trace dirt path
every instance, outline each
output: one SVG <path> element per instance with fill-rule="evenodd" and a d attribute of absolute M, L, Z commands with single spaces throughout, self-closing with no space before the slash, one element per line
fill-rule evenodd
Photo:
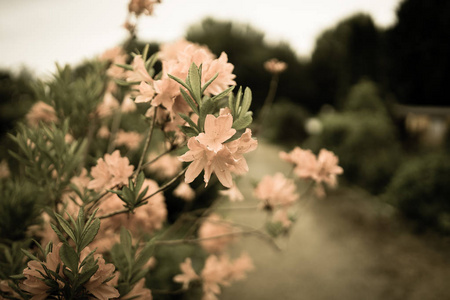
<path fill-rule="evenodd" d="M 290 237 L 281 241 L 280 245 L 285 249 L 279 254 L 262 241 L 255 238 L 248 238 L 241 241 L 236 252 L 244 249 L 253 257 L 256 268 L 245 281 L 234 283 L 232 287 L 224 288 L 221 299 L 315 299 L 450 299 L 450 264 L 449 247 L 440 239 L 412 235 L 394 219 L 388 207 L 380 204 L 363 192 L 349 189 L 341 189 L 330 194 L 328 198 L 313 202 L 305 208 L 296 224 Z M 262 144 L 258 151 L 249 161 L 251 173 L 246 182 L 241 182 L 241 186 L 246 186 L 252 181 L 259 180 L 264 174 L 272 174 L 276 171 L 285 171 L 289 168 L 278 160 L 278 148 Z M 238 222 L 257 226 L 263 223 L 262 214 L 244 211 L 234 212 L 230 217 Z M 238 204 L 244 206 L 253 205 L 250 200 Z M 244 193 L 251 194 L 251 189 L 246 189 Z M 262 160 L 266 163 L 254 165 Z"/>

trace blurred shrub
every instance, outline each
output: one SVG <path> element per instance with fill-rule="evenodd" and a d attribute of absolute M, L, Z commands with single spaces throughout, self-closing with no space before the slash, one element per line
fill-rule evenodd
<path fill-rule="evenodd" d="M 450 233 L 450 203 L 449 199 L 450 191 L 450 156 L 442 154 L 429 154 L 425 156 L 418 157 L 403 164 L 395 174 L 387 189 L 386 198 L 398 208 L 401 214 L 415 223 L 416 229 L 421 230 L 429 228 L 445 233 Z"/>
<path fill-rule="evenodd" d="M 321 148 L 326 148 L 336 153 L 339 158 L 340 165 L 344 168 L 344 175 L 347 180 L 363 187 L 375 194 L 382 193 L 389 182 L 397 167 L 401 158 L 400 145 L 396 136 L 396 129 L 382 100 L 378 95 L 376 85 L 368 81 L 363 81 L 353 87 L 344 103 L 345 112 L 322 114 L 320 117 L 323 127 L 321 134 L 312 137 L 306 142 L 307 146 L 317 151 Z"/>
<path fill-rule="evenodd" d="M 305 140 L 307 136 L 304 125 L 307 118 L 308 118 L 309 114 L 304 108 L 285 99 L 281 101 L 274 103 L 266 117 L 262 122 L 263 127 L 261 131 L 262 136 L 272 142 L 288 145 L 297 145 Z"/>

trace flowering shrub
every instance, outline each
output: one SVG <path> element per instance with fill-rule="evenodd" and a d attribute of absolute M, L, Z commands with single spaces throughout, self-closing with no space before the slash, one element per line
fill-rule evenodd
<path fill-rule="evenodd" d="M 324 186 L 336 187 L 336 176 L 343 172 L 335 155 L 323 148 L 317 156 L 310 151 L 297 148 L 290 153 L 280 152 L 280 158 L 292 164 L 293 172 L 289 175 L 280 173 L 265 176 L 254 189 L 254 197 L 260 200 L 259 209 L 268 214 L 266 231 L 230 221 L 217 210 L 217 203 L 226 197 L 216 198 L 211 206 L 202 202 L 202 193 L 220 185 L 227 188 L 220 193 L 233 201 L 244 201 L 245 197 L 236 184 L 236 177 L 245 175 L 249 170 L 245 155 L 255 150 L 259 144 L 252 134 L 251 90 L 239 88 L 234 94 L 235 76 L 224 52 L 217 58 L 205 47 L 182 40 L 161 46 L 161 51 L 150 56 L 146 47 L 142 53 L 132 53 L 132 61 L 121 48 L 110 49 L 91 65 L 86 74 L 76 77 L 69 67 L 60 68 L 52 81 L 40 83 L 35 89 L 40 101 L 34 105 L 12 139 L 17 145 L 17 151 L 10 151 L 19 164 L 17 172 L 11 172 L 6 162 L 0 162 L 1 223 L 1 272 L 0 299 L 150 299 L 158 294 L 186 293 L 190 289 L 200 289 L 203 299 L 217 299 L 222 287 L 245 278 L 254 267 L 249 254 L 230 259 L 226 251 L 242 236 L 253 234 L 277 247 L 276 237 L 288 234 L 296 218 L 295 206 L 305 197 L 326 195 Z M 155 1 L 130 1 L 130 15 L 151 14 Z M 166 247 L 179 247 L 180 260 L 169 259 L 159 254 Z M 170 268 L 168 283 L 153 280 L 157 268 Z M 275 74 L 281 73 L 286 66 L 274 60 L 267 67 Z M 14 232 L 5 232 L 15 220 L 10 216 L 16 216 L 23 222 Z M 191 245 L 197 254 L 191 256 L 183 252 L 183 244 Z M 297 185 L 300 180 L 309 182 L 308 188 L 300 193 Z M 169 210 L 174 201 L 183 208 L 181 212 Z M 154 66 L 159 59 L 163 70 L 157 75 Z M 170 270 L 174 260 L 177 265 Z"/>

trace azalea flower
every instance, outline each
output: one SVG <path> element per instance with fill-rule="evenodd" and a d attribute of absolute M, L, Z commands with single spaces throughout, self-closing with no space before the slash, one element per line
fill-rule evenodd
<path fill-rule="evenodd" d="M 337 175 L 344 173 L 342 167 L 338 166 L 338 157 L 332 152 L 325 149 L 321 149 L 318 156 L 317 161 L 317 169 L 315 175 L 313 176 L 314 180 L 318 183 L 324 182 L 331 187 L 335 187 L 337 184 Z"/>
<path fill-rule="evenodd" d="M 106 92 L 104 96 L 103 100 L 97 107 L 97 113 L 100 118 L 104 118 L 112 116 L 116 109 L 117 110 L 120 106 L 118 101 L 110 92 Z"/>
<path fill-rule="evenodd" d="M 147 170 L 155 174 L 158 178 L 165 179 L 173 178 L 177 174 L 181 171 L 182 167 L 182 163 L 174 156 L 166 154 L 162 156 L 152 163 L 146 166 L 146 170 Z M 147 158 L 148 161 L 151 161 L 158 156 L 154 153 L 150 153 Z"/>
<path fill-rule="evenodd" d="M 200 242 L 201 247 L 210 253 L 219 253 L 223 251 L 234 239 L 233 235 L 230 234 L 233 233 L 233 227 L 230 225 L 224 222 L 220 216 L 216 214 L 212 214 L 203 222 L 198 231 L 198 235 L 201 241 Z M 224 235 L 225 236 L 214 238 L 213 237 Z"/>
<path fill-rule="evenodd" d="M 195 272 L 193 268 L 192 267 L 192 262 L 190 258 L 186 258 L 184 262 L 180 264 L 180 268 L 183 273 L 181 274 L 176 275 L 173 279 L 175 282 L 182 283 L 182 289 L 188 289 L 189 285 L 191 281 L 199 280 L 200 278 Z"/>
<path fill-rule="evenodd" d="M 46 123 L 57 122 L 58 120 L 56 113 L 54 108 L 48 104 L 43 102 L 44 101 L 39 101 L 33 105 L 30 110 L 25 117 L 27 121 L 27 123 L 31 126 L 38 126 L 40 122 Z"/>
<path fill-rule="evenodd" d="M 124 113 L 129 113 L 133 112 L 137 110 L 137 107 L 135 103 L 131 98 L 129 94 L 127 94 L 124 98 L 124 99 L 121 105 L 121 111 Z"/>
<path fill-rule="evenodd" d="M 299 147 L 295 147 L 292 151 L 288 153 L 284 152 L 279 153 L 280 158 L 289 163 L 294 164 L 294 173 L 299 177 L 304 179 L 309 178 L 313 178 L 317 171 L 317 160 L 315 155 L 309 150 L 304 150 Z"/>
<path fill-rule="evenodd" d="M 145 278 L 143 278 L 137 282 L 133 287 L 131 291 L 124 296 L 119 299 L 127 300 L 129 299 L 138 300 L 150 300 L 154 299 L 152 297 L 151 290 L 145 287 Z"/>
<path fill-rule="evenodd" d="M 216 174 L 220 182 L 226 187 L 230 188 L 233 184 L 231 172 L 242 174 L 248 171 L 248 167 L 243 154 L 256 149 L 257 142 L 251 138 L 251 132 L 249 128 L 238 140 L 223 144 L 227 140 L 234 135 L 236 131 L 232 128 L 233 119 L 227 110 L 221 110 L 221 114 L 217 117 L 208 114 L 205 121 L 205 133 L 201 133 L 196 137 L 191 137 L 188 141 L 188 145 L 189 151 L 178 158 L 182 161 L 192 162 L 187 169 L 185 177 L 185 182 L 190 183 L 205 169 L 204 180 L 207 185 L 213 172 Z"/>
<path fill-rule="evenodd" d="M 145 82 L 146 81 L 141 81 L 140 85 L 138 87 L 139 93 L 137 97 L 136 95 L 135 102 L 136 103 L 141 103 L 150 102 L 153 98 L 155 94 L 155 91 L 153 87 Z"/>
<path fill-rule="evenodd" d="M 181 182 L 173 192 L 174 195 L 188 202 L 192 201 L 195 197 L 195 192 L 187 183 Z"/>
<path fill-rule="evenodd" d="M 103 258 L 101 254 L 94 254 L 94 260 L 97 260 L 98 269 L 94 274 L 84 286 L 89 293 L 96 297 L 95 299 L 104 300 L 112 299 L 116 298 L 120 296 L 119 292 L 111 285 L 110 281 L 113 275 L 116 267 L 112 264 L 107 264 Z M 81 252 L 80 262 L 92 251 L 87 247 Z"/>
<path fill-rule="evenodd" d="M 244 197 L 236 185 L 237 184 L 233 184 L 232 187 L 226 190 L 223 190 L 219 191 L 220 194 L 229 198 L 231 202 L 239 201 L 243 201 L 244 199 Z"/>
<path fill-rule="evenodd" d="M 126 132 L 121 129 L 116 133 L 115 142 L 116 146 L 124 146 L 129 149 L 132 150 L 136 150 L 138 149 L 143 138 L 143 137 L 140 133 L 129 131 L 131 132 Z"/>
<path fill-rule="evenodd" d="M 287 207 L 291 206 L 294 202 L 298 200 L 299 195 L 295 193 L 296 186 L 293 180 L 286 178 L 283 174 L 278 172 L 273 176 L 268 175 L 263 178 L 257 186 L 254 191 L 255 197 L 262 201 L 262 207 L 272 210 L 278 207 Z"/>
<path fill-rule="evenodd" d="M 153 81 L 147 70 L 145 66 L 145 63 L 142 57 L 142 55 L 136 55 L 133 60 L 131 65 L 133 69 L 134 70 L 130 70 L 126 71 L 126 80 L 129 82 L 140 82 L 144 81 L 150 83 Z"/>
<path fill-rule="evenodd" d="M 88 183 L 88 188 L 99 192 L 105 189 L 113 187 L 117 185 L 124 185 L 128 183 L 128 178 L 132 175 L 134 167 L 133 165 L 130 165 L 128 158 L 119 156 L 121 155 L 118 149 L 111 154 L 105 154 L 104 158 L 99 158 L 96 166 L 91 169 L 91 176 L 94 178 Z"/>
<path fill-rule="evenodd" d="M 287 67 L 287 64 L 284 62 L 277 60 L 279 59 L 273 58 L 264 63 L 264 68 L 269 72 L 273 74 L 277 74 L 281 73 L 285 71 Z"/>

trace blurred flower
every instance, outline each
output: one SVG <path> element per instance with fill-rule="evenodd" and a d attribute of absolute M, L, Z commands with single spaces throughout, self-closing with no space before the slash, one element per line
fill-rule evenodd
<path fill-rule="evenodd" d="M 130 292 L 125 295 L 119 298 L 125 300 L 131 299 L 136 300 L 150 300 L 154 299 L 152 297 L 151 290 L 145 287 L 145 278 L 143 278 L 137 282 L 133 287 Z"/>
<path fill-rule="evenodd" d="M 126 80 L 130 82 L 139 82 L 144 81 L 150 83 L 153 81 L 147 70 L 145 66 L 145 63 L 141 55 L 136 55 L 133 60 L 131 65 L 133 68 L 132 72 L 131 70 L 126 71 Z"/>
<path fill-rule="evenodd" d="M 222 190 L 218 192 L 223 196 L 227 196 L 231 202 L 239 201 L 243 201 L 244 199 L 244 197 L 236 185 L 237 184 L 233 184 L 232 187 L 226 190 Z"/>
<path fill-rule="evenodd" d="M 262 201 L 262 207 L 266 209 L 273 210 L 279 207 L 288 207 L 292 205 L 299 197 L 299 195 L 295 193 L 296 189 L 296 186 L 293 180 L 287 178 L 281 173 L 277 173 L 273 176 L 269 176 L 271 175 L 264 176 L 257 186 L 254 191 L 255 197 Z"/>
<path fill-rule="evenodd" d="M 233 227 L 225 222 L 218 214 L 212 214 L 203 222 L 198 231 L 198 235 L 200 239 L 205 239 L 200 241 L 201 247 L 210 253 L 219 253 L 223 251 L 234 239 L 233 234 Z"/>
<path fill-rule="evenodd" d="M 202 67 L 202 86 L 211 79 L 218 73 L 218 77 L 209 85 L 205 91 L 205 94 L 209 95 L 211 94 L 216 95 L 227 89 L 230 86 L 236 85 L 236 83 L 233 79 L 237 76 L 232 73 L 234 68 L 233 64 L 229 63 L 227 55 L 225 52 L 222 52 L 219 58 L 214 60 Z"/>
<path fill-rule="evenodd" d="M 91 169 L 91 175 L 94 179 L 89 182 L 88 188 L 99 192 L 105 189 L 113 187 L 117 185 L 124 185 L 128 183 L 128 178 L 132 175 L 134 167 L 133 165 L 130 165 L 128 158 L 119 156 L 121 155 L 118 149 L 111 154 L 105 154 L 104 158 L 99 158 L 97 161 L 97 165 Z"/>
<path fill-rule="evenodd" d="M 8 164 L 6 160 L 2 160 L 1 162 L 0 160 L 0 179 L 4 178 L 8 178 L 10 175 L 10 170 Z"/>
<path fill-rule="evenodd" d="M 183 284 L 182 289 L 188 289 L 189 285 L 191 281 L 199 280 L 200 278 L 195 272 L 193 268 L 192 267 L 192 262 L 190 258 L 186 258 L 184 262 L 180 264 L 180 268 L 183 274 L 179 274 L 177 275 L 172 279 L 176 282 L 181 283 Z"/>
<path fill-rule="evenodd" d="M 287 67 L 287 64 L 284 62 L 277 60 L 279 59 L 273 58 L 264 63 L 264 68 L 269 72 L 273 74 L 277 74 L 281 73 L 285 71 Z"/>
<path fill-rule="evenodd" d="M 57 122 L 58 120 L 56 113 L 54 108 L 48 104 L 43 102 L 44 101 L 39 101 L 33 105 L 30 110 L 26 115 L 25 117 L 29 126 L 38 126 L 40 122 L 46 123 Z"/>
<path fill-rule="evenodd" d="M 119 103 L 117 99 L 109 92 L 106 92 L 104 96 L 103 100 L 97 107 L 97 114 L 98 114 L 100 118 L 105 118 L 110 116 L 113 115 L 114 111 L 118 109 L 119 107 Z"/>
<path fill-rule="evenodd" d="M 189 184 L 182 182 L 181 182 L 173 192 L 174 195 L 184 200 L 189 202 L 193 200 L 195 197 L 195 191 L 191 188 Z"/>
<path fill-rule="evenodd" d="M 124 99 L 121 105 L 121 111 L 124 113 L 129 113 L 133 112 L 137 110 L 137 107 L 135 103 L 131 98 L 129 94 L 127 94 L 124 98 Z"/>
<path fill-rule="evenodd" d="M 131 0 L 128 6 L 128 9 L 130 13 L 134 13 L 137 17 L 143 13 L 147 15 L 149 15 L 153 14 L 154 6 L 155 4 L 160 3 L 161 3 L 161 0 Z"/>
<path fill-rule="evenodd" d="M 146 81 L 141 81 L 140 85 L 138 86 L 139 94 L 136 96 L 135 101 L 137 103 L 141 103 L 150 102 L 153 98 L 155 94 L 155 91 L 153 87 L 145 82 Z"/>
<path fill-rule="evenodd" d="M 242 253 L 240 257 L 234 260 L 230 267 L 229 268 L 229 278 L 232 280 L 241 280 L 246 278 L 246 272 L 250 271 L 254 269 L 254 266 L 252 260 L 248 254 L 246 253 Z"/>
<path fill-rule="evenodd" d="M 338 157 L 332 152 L 325 149 L 321 149 L 318 156 L 317 161 L 317 169 L 316 173 L 312 178 L 318 183 L 324 182 L 331 187 L 335 187 L 337 184 L 337 175 L 344 173 L 342 167 L 338 166 Z"/>
<path fill-rule="evenodd" d="M 106 139 L 109 138 L 110 134 L 110 131 L 108 127 L 104 125 L 102 126 L 101 126 L 97 133 L 97 136 L 100 138 Z"/>
<path fill-rule="evenodd" d="M 20 299 L 20 295 L 12 288 L 10 287 L 9 283 L 12 283 L 12 280 L 0 280 L 0 292 L 1 292 L 4 294 L 0 295 L 0 300 L 7 299 Z"/>
<path fill-rule="evenodd" d="M 139 133 L 131 131 L 132 132 L 125 132 L 124 130 L 120 129 L 116 134 L 115 140 L 115 144 L 118 146 L 124 146 L 129 149 L 134 151 L 138 149 L 143 138 L 143 136 Z"/>
<path fill-rule="evenodd" d="M 283 151 L 279 153 L 279 157 L 285 161 L 294 165 L 294 172 L 298 177 L 303 178 L 312 178 L 315 176 L 317 169 L 317 160 L 315 155 L 309 150 L 304 150 L 299 147 L 295 147 L 291 152 L 287 153 Z"/>
<path fill-rule="evenodd" d="M 157 160 L 146 166 L 147 170 L 153 173 L 159 178 L 164 179 L 168 179 L 172 178 L 180 172 L 182 167 L 182 163 L 174 156 L 167 154 L 158 158 Z M 153 153 L 150 153 L 147 158 L 147 161 L 151 161 L 157 157 L 157 155 Z"/>

